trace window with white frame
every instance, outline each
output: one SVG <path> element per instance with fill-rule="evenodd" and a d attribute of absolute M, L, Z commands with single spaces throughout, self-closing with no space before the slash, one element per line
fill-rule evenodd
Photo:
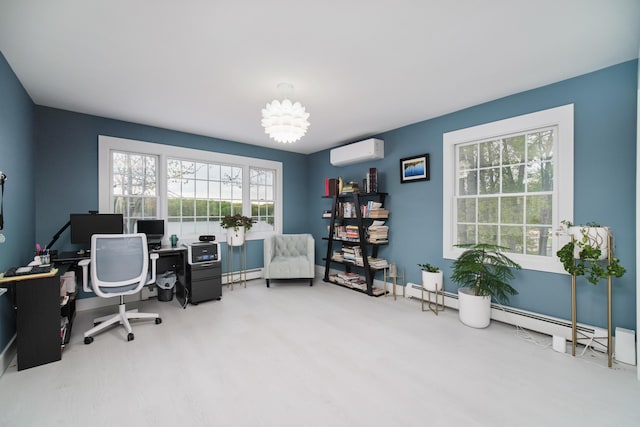
<path fill-rule="evenodd" d="M 133 231 L 135 222 L 139 219 L 155 219 L 157 215 L 157 207 L 158 203 L 156 174 L 157 168 L 157 156 L 126 152 L 119 152 L 113 151 L 111 158 L 112 206 L 112 213 L 122 213 L 125 219 L 125 232 Z"/>
<path fill-rule="evenodd" d="M 273 230 L 275 219 L 274 215 L 275 199 L 275 171 L 262 168 L 252 168 L 250 170 L 250 179 L 249 183 L 250 187 L 251 216 L 255 223 L 254 227 L 259 230 Z"/>
<path fill-rule="evenodd" d="M 555 272 L 563 272 L 555 253 L 559 247 L 555 232 L 559 228 L 561 220 L 573 218 L 573 104 L 444 134 L 443 143 L 443 221 L 443 257 L 454 259 L 463 251 L 454 245 L 481 243 L 495 244 L 504 247 L 509 256 L 525 268 Z"/>
<path fill-rule="evenodd" d="M 223 240 L 226 231 L 219 226 L 222 216 L 239 213 L 253 218 L 258 222 L 247 236 L 248 240 L 264 238 L 265 234 L 282 231 L 282 164 L 278 162 L 111 137 L 99 135 L 99 207 L 101 212 L 124 213 L 126 231 L 133 231 L 136 219 L 145 218 L 158 218 L 166 220 L 165 237 L 175 233 L 183 241 L 196 240 L 201 234 L 215 234 Z"/>

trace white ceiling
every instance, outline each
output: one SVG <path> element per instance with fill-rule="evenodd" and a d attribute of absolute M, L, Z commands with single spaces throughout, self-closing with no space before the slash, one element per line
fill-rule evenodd
<path fill-rule="evenodd" d="M 636 58 L 640 44 L 640 1 L 636 0 L 298 0 L 0 0 L 0 49 L 36 104 L 302 153 L 310 153 L 578 75 Z M 293 100 L 300 100 L 310 114 L 311 127 L 302 140 L 292 144 L 278 144 L 269 139 L 260 125 L 262 107 L 278 95 L 276 85 L 285 81 L 295 85 Z"/>

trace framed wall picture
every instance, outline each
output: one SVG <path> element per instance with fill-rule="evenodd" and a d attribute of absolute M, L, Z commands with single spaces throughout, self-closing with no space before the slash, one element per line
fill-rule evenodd
<path fill-rule="evenodd" d="M 400 159 L 400 163 L 401 183 L 430 180 L 429 161 L 429 154 L 423 154 L 421 155 Z"/>

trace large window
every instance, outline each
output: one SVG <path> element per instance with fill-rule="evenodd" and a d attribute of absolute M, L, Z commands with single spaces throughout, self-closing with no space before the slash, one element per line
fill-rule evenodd
<path fill-rule="evenodd" d="M 257 222 L 248 235 L 248 239 L 264 238 L 265 233 L 282 232 L 281 210 L 282 200 L 282 163 L 243 157 L 110 137 L 99 136 L 99 186 L 100 212 L 124 213 L 126 229 L 133 232 L 135 220 L 142 218 L 160 218 L 166 221 L 165 237 L 175 233 L 184 241 L 195 240 L 201 234 L 215 234 L 219 240 L 224 240 L 225 230 L 220 227 L 220 221 L 223 216 L 239 213 L 253 218 Z"/>
<path fill-rule="evenodd" d="M 444 240 L 443 253 L 446 258 L 456 258 L 461 251 L 455 244 L 488 243 L 503 246 L 510 256 L 525 268 L 547 271 L 563 271 L 555 256 L 558 246 L 554 233 L 563 219 L 573 219 L 573 109 L 570 105 L 449 133 L 444 135 Z"/>

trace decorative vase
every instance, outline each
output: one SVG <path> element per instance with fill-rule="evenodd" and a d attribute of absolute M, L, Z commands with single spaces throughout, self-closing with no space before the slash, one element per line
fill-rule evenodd
<path fill-rule="evenodd" d="M 572 236 L 576 243 L 574 247 L 574 258 L 579 259 L 582 248 L 577 244 L 580 242 L 586 237 L 585 245 L 588 245 L 601 250 L 601 254 L 598 260 L 604 260 L 608 258 L 608 250 L 609 228 L 605 227 L 595 227 L 573 226 L 568 229 L 568 233 Z"/>
<path fill-rule="evenodd" d="M 431 292 L 439 292 L 443 285 L 443 271 L 434 272 L 430 272 L 422 270 L 422 285 L 425 290 Z"/>
<path fill-rule="evenodd" d="M 485 328 L 490 325 L 491 303 L 491 297 L 487 296 L 476 296 L 473 290 L 469 288 L 458 288 L 459 318 L 461 322 L 468 326 L 476 328 Z"/>
<path fill-rule="evenodd" d="M 232 228 L 227 229 L 227 244 L 230 246 L 243 246 L 245 239 L 245 227 L 241 226 L 236 229 Z"/>

